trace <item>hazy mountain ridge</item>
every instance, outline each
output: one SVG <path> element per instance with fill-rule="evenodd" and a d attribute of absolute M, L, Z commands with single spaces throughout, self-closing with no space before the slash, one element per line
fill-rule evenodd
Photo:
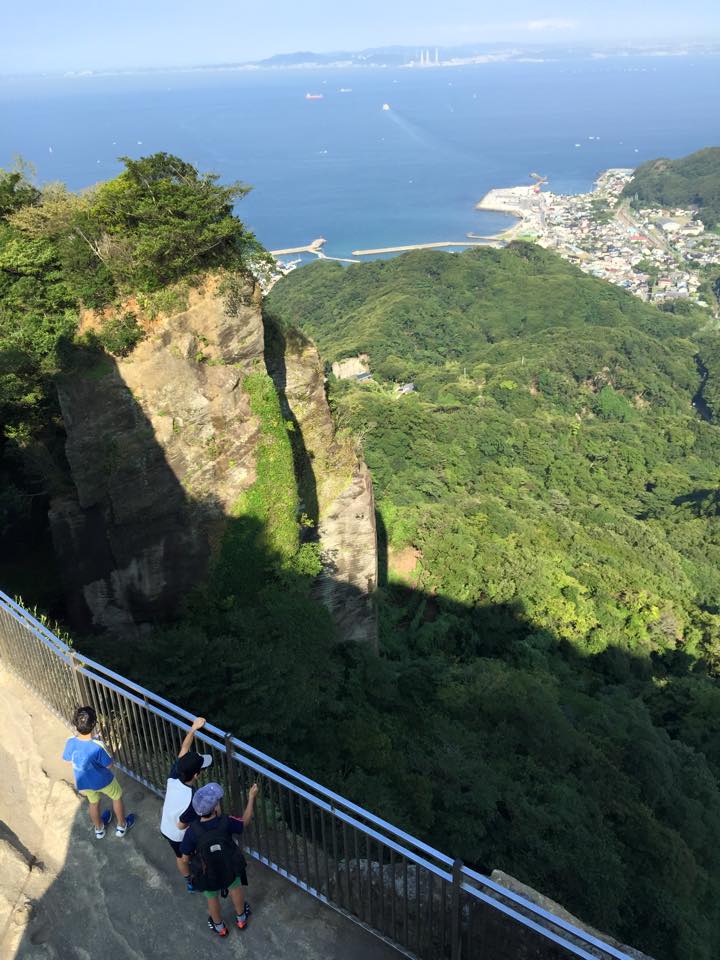
<path fill-rule="evenodd" d="M 633 57 L 720 56 L 720 42 L 657 42 L 617 44 L 528 44 L 521 41 L 468 44 L 454 46 L 438 45 L 430 37 L 426 44 L 368 48 L 360 50 L 314 51 L 296 51 L 276 54 L 259 60 L 224 61 L 215 63 L 182 64 L 140 68 L 79 69 L 65 72 L 66 76 L 81 77 L 156 74 L 175 72 L 341 68 L 368 69 L 394 68 L 414 66 L 420 68 L 421 55 L 428 58 L 427 68 L 433 68 L 437 49 L 440 66 L 448 67 L 501 61 L 536 62 L 551 61 L 594 60 Z"/>

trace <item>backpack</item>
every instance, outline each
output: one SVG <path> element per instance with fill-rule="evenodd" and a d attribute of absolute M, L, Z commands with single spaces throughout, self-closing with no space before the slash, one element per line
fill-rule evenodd
<path fill-rule="evenodd" d="M 200 820 L 193 823 L 191 828 L 195 833 L 197 844 L 196 852 L 191 859 L 191 872 L 197 889 L 203 891 L 219 891 L 226 890 L 236 877 L 244 861 L 244 857 L 234 841 L 229 829 L 227 816 L 220 816 L 218 824 L 208 828 Z"/>

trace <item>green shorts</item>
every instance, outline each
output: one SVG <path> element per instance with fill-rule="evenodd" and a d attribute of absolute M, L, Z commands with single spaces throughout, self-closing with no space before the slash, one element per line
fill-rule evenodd
<path fill-rule="evenodd" d="M 247 886 L 247 876 L 242 876 L 238 875 L 228 887 L 228 891 L 242 885 Z M 217 890 L 215 891 L 202 891 L 207 899 L 216 898 L 220 896 L 221 891 Z"/>
<path fill-rule="evenodd" d="M 78 791 L 86 797 L 90 803 L 98 803 L 101 798 L 101 794 L 105 795 L 113 801 L 119 799 L 122 795 L 122 787 L 114 776 L 110 783 L 98 790 L 87 789 Z"/>

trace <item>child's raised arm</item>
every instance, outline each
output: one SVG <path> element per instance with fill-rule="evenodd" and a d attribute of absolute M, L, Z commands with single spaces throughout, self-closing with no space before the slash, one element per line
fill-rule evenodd
<path fill-rule="evenodd" d="M 243 816 L 243 823 L 244 827 L 247 827 L 251 821 L 253 816 L 255 799 L 258 792 L 258 784 L 254 783 L 250 788 L 246 807 Z"/>
<path fill-rule="evenodd" d="M 182 743 L 178 758 L 182 757 L 188 753 L 191 747 L 196 731 L 200 729 L 206 723 L 206 719 L 203 717 L 197 717 L 190 728 Z"/>

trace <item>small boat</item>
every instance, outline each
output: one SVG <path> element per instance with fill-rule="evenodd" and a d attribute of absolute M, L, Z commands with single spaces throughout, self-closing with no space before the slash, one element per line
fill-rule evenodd
<path fill-rule="evenodd" d="M 305 100 L 320 100 L 324 98 L 324 94 L 320 93 L 319 94 L 315 94 L 307 92 L 305 96 Z"/>
<path fill-rule="evenodd" d="M 348 93 L 352 92 L 352 88 L 341 87 L 339 90 L 340 93 Z"/>
<path fill-rule="evenodd" d="M 389 104 L 388 103 L 384 103 L 382 106 L 382 110 L 385 111 L 390 111 L 391 108 Z"/>

